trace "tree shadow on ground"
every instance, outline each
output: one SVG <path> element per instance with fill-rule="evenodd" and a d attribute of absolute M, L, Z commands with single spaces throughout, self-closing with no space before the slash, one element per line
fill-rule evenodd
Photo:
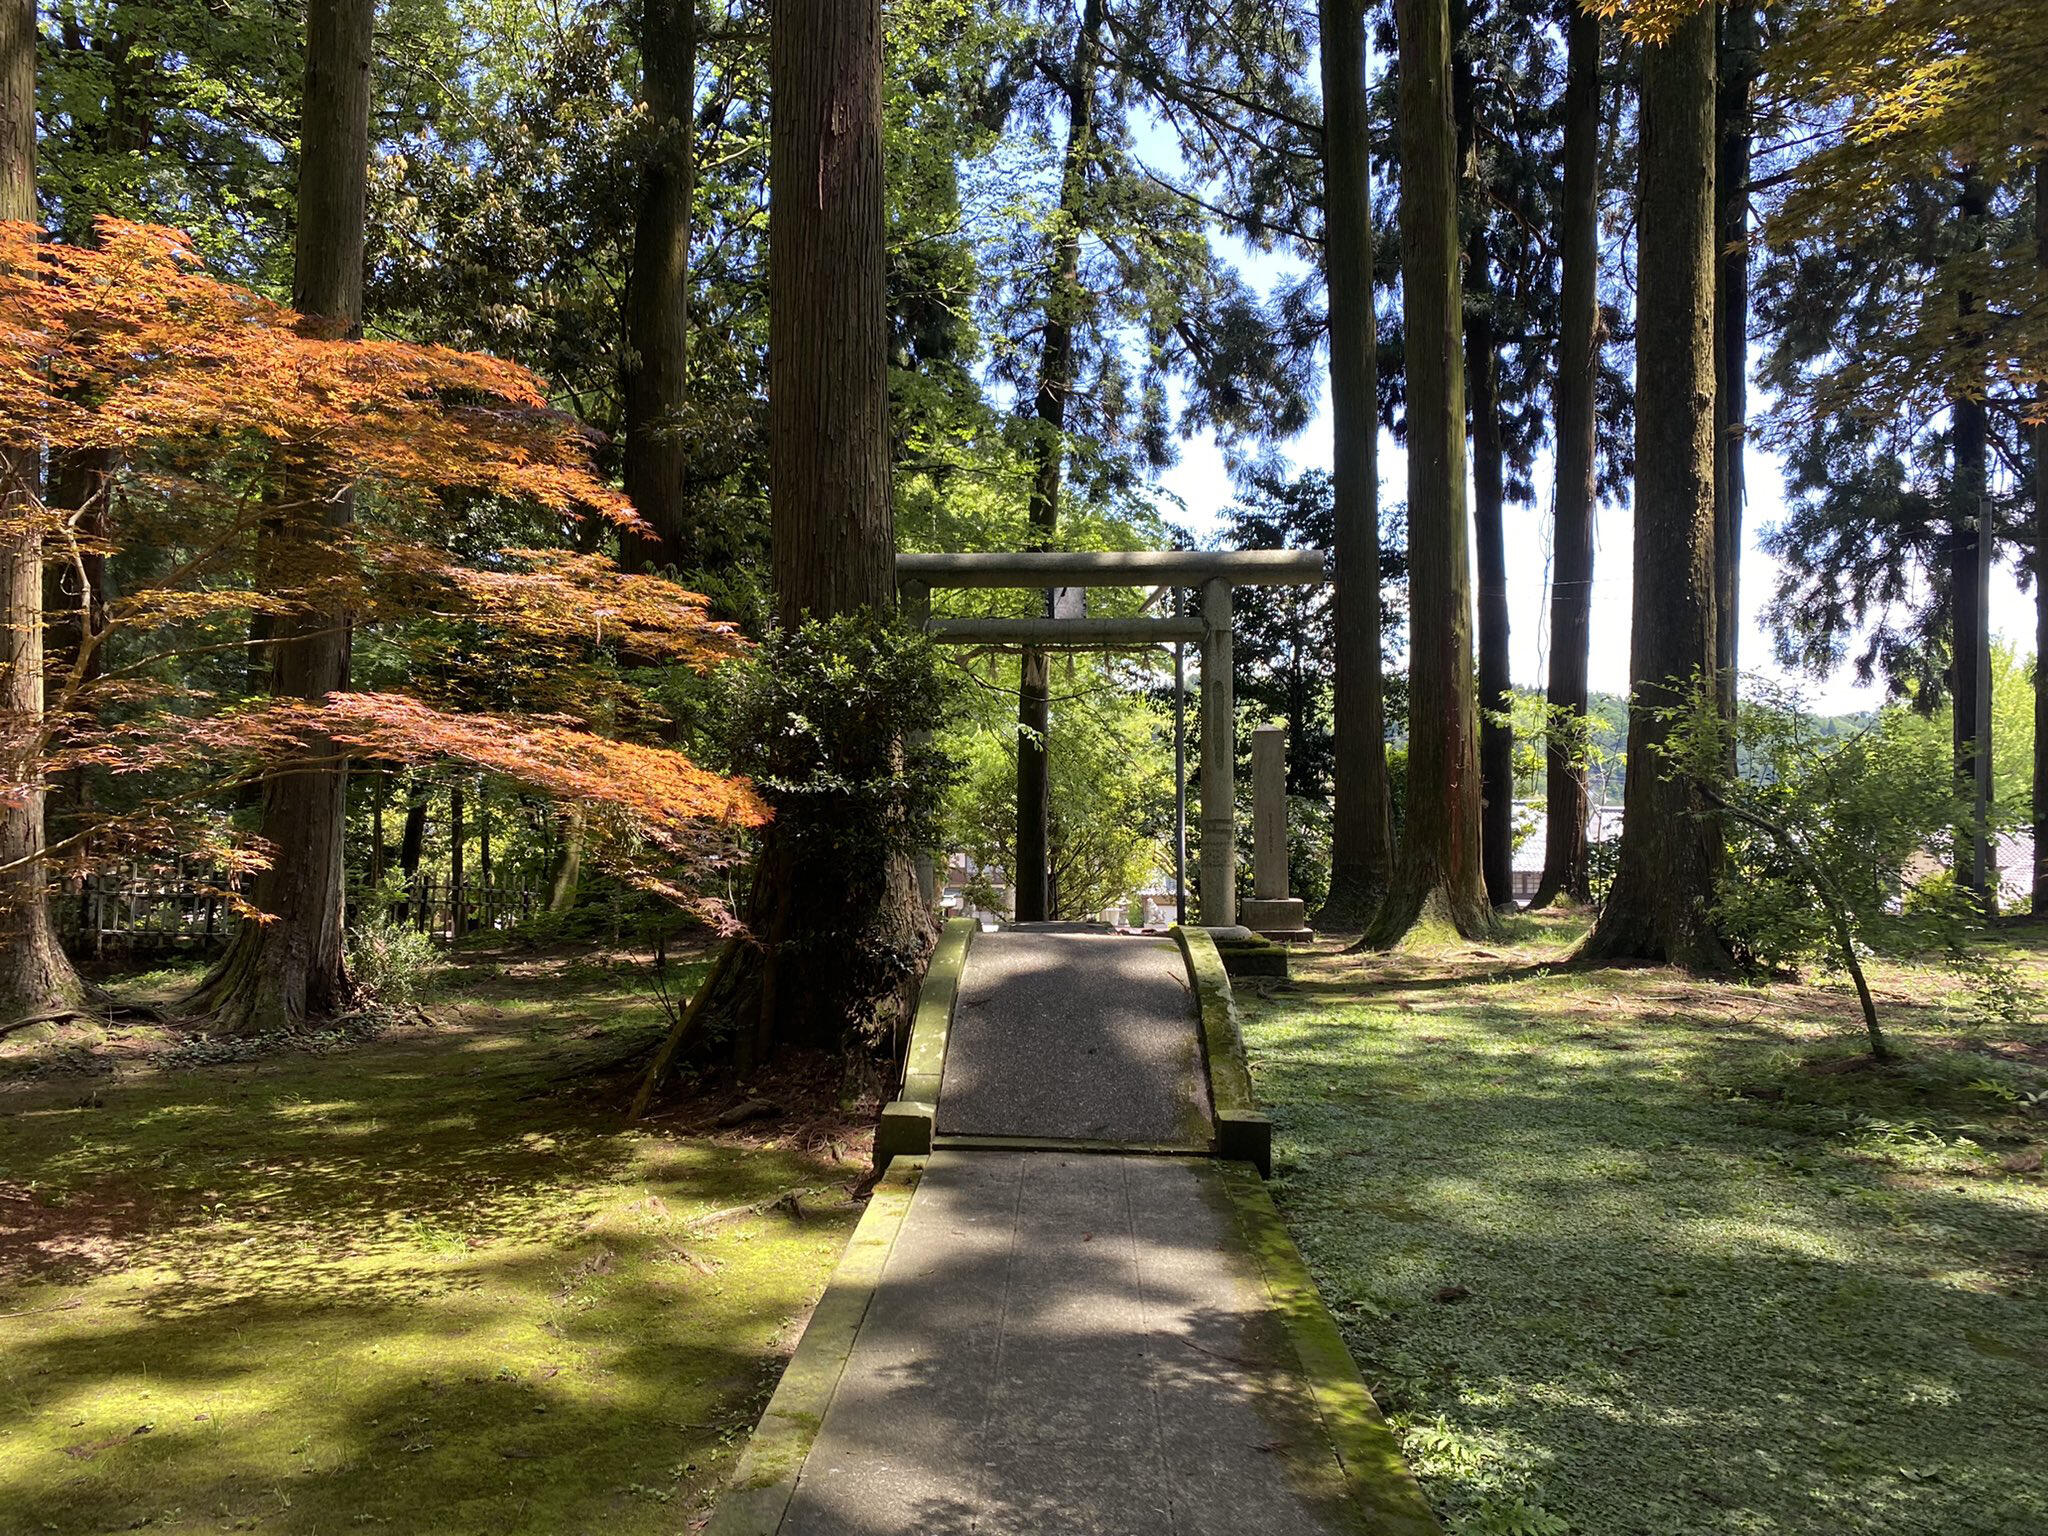
<path fill-rule="evenodd" d="M 1818 1069 L 1853 1052 L 1808 988 L 1703 986 L 1668 971 L 1591 975 L 1530 966 L 1509 979 L 1482 959 L 1427 981 L 1317 962 L 1304 995 L 1245 1000 L 1257 1083 L 1275 1118 L 1279 1199 L 1374 1386 L 1407 1430 L 1410 1457 L 1445 1511 L 1487 1529 L 1521 1500 L 1583 1531 L 1831 1533 L 1923 1529 L 1990 1535 L 2048 1528 L 2048 1478 L 2036 1451 L 2048 1419 L 2047 1192 L 2037 1176 L 2008 1177 L 1964 1129 L 2041 1138 L 2043 1128 L 1968 1081 L 1972 1060 L 1947 1060 L 1934 1006 L 1904 1015 L 1916 1061 L 1886 1071 Z"/>
<path fill-rule="evenodd" d="M 287 1052 L 224 1067 L 133 1074 L 82 1097 L 76 1082 L 13 1086 L 0 1119 L 0 1162 L 35 1221 L 10 1220 L 0 1243 L 0 1311 L 15 1312 L 0 1341 L 0 1511 L 34 1511 L 38 1531 L 259 1529 L 306 1533 L 354 1530 L 669 1532 L 709 1496 L 770 1388 L 799 1317 L 821 1287 L 857 1212 L 847 1193 L 866 1163 L 809 1155 L 775 1122 L 719 1137 L 623 1130 L 616 1093 L 588 1093 L 589 1073 L 619 1053 L 620 1034 L 584 1024 L 609 1001 L 563 993 L 549 1021 L 474 1004 L 461 1023 L 321 1055 Z"/>

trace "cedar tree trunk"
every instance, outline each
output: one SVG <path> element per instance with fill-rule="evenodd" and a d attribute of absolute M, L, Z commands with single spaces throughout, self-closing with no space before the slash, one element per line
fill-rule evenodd
<path fill-rule="evenodd" d="M 1599 19 L 1572 0 L 1563 0 L 1569 13 L 1564 133 L 1564 186 L 1559 218 L 1561 331 L 1555 402 L 1556 468 L 1546 762 L 1546 842 L 1544 870 L 1530 907 L 1539 909 L 1561 898 L 1589 902 L 1587 741 L 1596 446 L 1595 386 L 1601 323 L 1597 295 L 1601 36 Z"/>
<path fill-rule="evenodd" d="M 1329 316 L 1335 541 L 1334 644 L 1334 792 L 1331 884 L 1316 923 L 1327 930 L 1362 930 L 1389 882 L 1393 860 L 1382 670 L 1377 458 L 1377 372 L 1373 242 L 1370 207 L 1364 0 L 1322 0 L 1320 18 L 1324 111 L 1325 273 Z"/>
<path fill-rule="evenodd" d="M 1986 576 L 1993 551 L 1988 516 L 1989 427 L 1981 362 L 1975 378 L 1965 381 L 1952 393 L 1952 463 L 1949 549 L 1952 602 L 1951 675 L 1954 769 L 1960 793 L 1972 804 L 1970 836 L 1956 852 L 1956 879 L 1989 912 L 1999 884 L 1992 863 L 1988 826 L 1991 738 L 1989 699 L 1990 643 Z M 1987 203 L 1985 188 L 1973 171 L 1965 171 L 1956 205 L 1964 244 L 1982 245 Z M 1977 296 L 1965 290 L 1958 297 L 1958 333 L 1982 343 L 1985 329 Z"/>
<path fill-rule="evenodd" d="M 1102 0 L 1087 0 L 1066 81 L 1068 132 L 1063 158 L 1060 201 L 1049 267 L 1040 372 L 1034 400 L 1037 433 L 1028 510 L 1032 548 L 1053 547 L 1063 473 L 1063 440 L 1076 371 L 1075 335 L 1086 301 L 1079 274 L 1080 237 L 1091 157 L 1096 80 L 1101 52 Z M 1021 656 L 1017 752 L 1017 867 L 1013 876 L 1017 921 L 1043 921 L 1053 913 L 1048 877 L 1050 844 L 1049 679 L 1046 653 L 1028 648 Z"/>
<path fill-rule="evenodd" d="M 1739 595 L 1744 507 L 1750 269 L 1748 199 L 1753 137 L 1752 101 L 1759 45 L 1754 0 L 1731 0 L 1722 14 L 1717 99 L 1717 277 L 1715 311 L 1716 393 L 1716 595 L 1717 683 L 1723 715 L 1733 721 L 1738 691 L 1740 616 Z"/>
<path fill-rule="evenodd" d="M 2034 569 L 2036 620 L 2036 644 L 2034 674 L 2034 737 L 2032 797 L 2033 858 L 2031 910 L 2036 917 L 2048 916 L 2048 416 L 2034 428 Z M 2048 152 L 2035 161 L 2036 265 L 2048 272 Z M 2048 413 L 2048 392 L 2037 396 L 2036 408 Z"/>
<path fill-rule="evenodd" d="M 1593 960 L 1644 959 L 1712 969 L 1728 963 L 1710 913 L 1723 851 L 1719 824 L 1692 783 L 1661 760 L 1670 727 L 1658 711 L 1690 703 L 1697 687 L 1711 687 L 1716 665 L 1714 447 L 1715 12 L 1708 8 L 1685 20 L 1665 44 L 1645 47 L 1640 115 L 1636 477 L 1631 660 L 1632 690 L 1623 832 L 1616 881 L 1582 953 Z"/>
<path fill-rule="evenodd" d="M 449 792 L 450 838 L 450 935 L 452 939 L 460 939 L 467 930 L 468 895 L 465 862 L 466 831 L 465 822 L 466 803 L 464 791 L 459 780 L 451 784 Z"/>
<path fill-rule="evenodd" d="M 1397 0 L 1402 178 L 1400 215 L 1407 370 L 1411 624 L 1410 739 L 1406 817 L 1393 883 L 1361 942 L 1374 947 L 1392 946 L 1420 921 L 1448 924 L 1465 937 L 1488 936 L 1495 928 L 1480 869 L 1480 806 L 1472 651 L 1457 196 L 1447 0 Z"/>
<path fill-rule="evenodd" d="M 48 908 L 43 760 L 44 655 L 43 549 L 37 521 L 37 457 L 31 452 L 0 454 L 0 519 L 11 525 L 0 536 L 0 782 L 20 788 L 0 797 L 0 1025 L 37 1015 L 73 1013 L 86 1003 L 88 990 L 59 946 Z M 0 219 L 36 220 L 35 9 L 32 0 L 0 0 Z"/>
<path fill-rule="evenodd" d="M 345 1005 L 350 992 L 343 965 L 346 760 L 331 739 L 316 734 L 305 739 L 300 759 L 268 777 L 263 788 L 262 833 L 272 861 L 256 878 L 251 900 L 271 921 L 241 923 L 234 944 L 187 1004 L 223 1033 L 248 1033 L 297 1028 Z M 309 319 L 343 335 L 361 334 L 374 0 L 313 0 L 308 9 L 307 61 L 301 135 L 293 305 Z M 311 609 L 277 616 L 266 630 L 273 695 L 316 702 L 348 686 L 351 625 L 347 613 Z M 292 508 L 293 525 L 319 523 L 322 537 L 350 517 L 346 496 L 332 499 L 320 518 Z M 273 561 L 288 566 L 295 531 L 282 526 L 271 531 Z"/>
<path fill-rule="evenodd" d="M 773 571 L 779 621 L 792 629 L 806 619 L 888 608 L 894 603 L 894 539 L 889 457 L 882 139 L 882 28 L 879 0 L 816 0 L 771 10 L 770 387 L 769 418 Z M 722 972 L 709 1008 L 745 1066 L 785 1043 L 838 1047 L 862 1027 L 895 1036 L 906 1023 L 915 977 L 936 931 L 907 852 L 856 864 L 836 849 L 829 827 L 806 823 L 802 804 L 782 804 L 764 836 L 746 917 L 751 941 Z"/>
<path fill-rule="evenodd" d="M 1513 734 L 1507 715 L 1512 706 L 1509 654 L 1509 616 L 1504 538 L 1504 449 L 1499 411 L 1498 356 L 1494 323 L 1492 270 L 1488 244 L 1488 194 L 1477 141 L 1477 87 L 1470 52 L 1470 0 L 1452 0 L 1453 99 L 1461 180 L 1465 188 L 1468 229 L 1464 274 L 1464 342 L 1473 484 L 1473 527 L 1478 583 L 1479 770 L 1482 805 L 1482 868 L 1488 901 L 1497 908 L 1512 904 L 1513 782 Z"/>
<path fill-rule="evenodd" d="M 623 368 L 624 489 L 656 537 L 626 531 L 621 537 L 621 563 L 628 569 L 692 564 L 685 512 L 687 457 L 681 419 L 687 396 L 688 276 L 693 165 L 694 0 L 638 0 L 637 39 L 641 62 L 641 95 L 647 118 L 632 258 L 625 301 L 625 360 Z"/>

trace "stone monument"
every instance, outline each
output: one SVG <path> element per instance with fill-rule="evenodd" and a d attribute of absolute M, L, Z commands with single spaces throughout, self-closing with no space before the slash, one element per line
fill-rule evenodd
<path fill-rule="evenodd" d="M 1255 933 L 1278 941 L 1308 941 L 1315 936 L 1306 923 L 1305 901 L 1288 895 L 1288 866 L 1285 764 L 1286 734 L 1282 725 L 1257 726 L 1252 732 L 1254 897 L 1239 904 L 1238 921 Z"/>

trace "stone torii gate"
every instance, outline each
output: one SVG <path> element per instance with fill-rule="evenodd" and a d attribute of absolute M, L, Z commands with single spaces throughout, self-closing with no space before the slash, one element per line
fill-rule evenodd
<path fill-rule="evenodd" d="M 1325 551 L 1279 551 L 1147 551 L 905 554 L 897 557 L 897 576 L 904 609 L 943 644 L 1021 646 L 1039 649 L 1112 649 L 1192 642 L 1199 645 L 1201 745 L 1201 840 L 1199 916 L 1203 926 L 1226 927 L 1237 923 L 1234 768 L 1235 730 L 1232 646 L 1232 588 L 1241 585 L 1316 585 L 1325 581 Z M 936 588 L 1025 589 L 1045 591 L 1084 587 L 1194 588 L 1200 591 L 1199 616 L 1082 617 L 1019 619 L 931 618 L 929 593 Z"/>

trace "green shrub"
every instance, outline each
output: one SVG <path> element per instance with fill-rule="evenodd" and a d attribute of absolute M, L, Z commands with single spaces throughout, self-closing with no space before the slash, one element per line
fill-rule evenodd
<path fill-rule="evenodd" d="M 1731 724 L 1721 716 L 1711 687 L 1695 681 L 1684 704 L 1662 712 L 1670 731 L 1660 771 L 1681 774 L 1693 783 L 1726 834 L 1726 859 L 1717 884 L 1714 916 L 1723 936 L 1738 953 L 1767 966 L 1816 962 L 1845 969 L 1856 987 L 1874 1056 L 1887 1052 L 1858 953 L 1875 950 L 1903 954 L 1943 951 L 1959 958 L 1971 948 L 1982 917 L 1953 881 L 1937 874 L 1935 860 L 1952 853 L 1968 835 L 1969 808 L 1957 792 L 1946 735 L 1931 720 L 1899 707 L 1887 707 L 1850 734 L 1804 710 L 1796 693 L 1751 681 Z"/>
<path fill-rule="evenodd" d="M 936 845 L 941 809 L 959 770 L 931 735 L 951 714 L 952 698 L 939 669 L 936 647 L 927 637 L 886 617 L 864 611 L 772 632 L 757 648 L 718 673 L 722 744 L 729 769 L 750 777 L 776 812 L 779 828 L 801 841 L 806 856 L 870 858 L 876 851 L 906 853 Z"/>
<path fill-rule="evenodd" d="M 430 937 L 404 922 L 392 922 L 383 906 L 376 906 L 370 915 L 351 927 L 346 934 L 346 962 L 350 978 L 366 1000 L 384 1008 L 401 1009 L 416 1006 L 425 987 L 447 964 Z"/>
<path fill-rule="evenodd" d="M 1933 863 L 1947 856 L 1967 823 L 1968 807 L 1957 794 L 1947 733 L 1931 720 L 1895 705 L 1878 711 L 1864 728 L 1843 737 L 1808 713 L 1789 691 L 1762 691 L 1739 709 L 1734 738 L 1745 770 L 1738 780 L 1719 774 L 1730 802 L 1777 825 L 1782 837 L 1735 816 L 1726 817 L 1728 864 L 1717 909 L 1726 934 L 1765 963 L 1836 962 L 1829 915 L 1813 886 L 1816 872 L 1846 911 L 1859 944 L 1877 952 L 1907 954 L 1952 950 L 1967 942 L 1976 924 L 1966 897 Z M 1808 869 L 1787 846 L 1787 837 L 1804 854 Z"/>
<path fill-rule="evenodd" d="M 925 940 L 896 922 L 907 858 L 938 843 L 941 809 L 957 770 L 931 734 L 946 722 L 953 700 L 932 640 L 884 615 L 865 611 L 773 632 L 745 658 L 719 673 L 719 709 L 727 767 L 750 778 L 775 813 L 763 836 L 760 857 L 777 859 L 787 872 L 774 889 L 802 895 L 804 921 L 790 927 L 777 911 L 748 911 L 747 920 L 774 946 L 783 976 L 817 978 L 835 1013 L 856 1030 L 881 1022 L 923 959 Z"/>

